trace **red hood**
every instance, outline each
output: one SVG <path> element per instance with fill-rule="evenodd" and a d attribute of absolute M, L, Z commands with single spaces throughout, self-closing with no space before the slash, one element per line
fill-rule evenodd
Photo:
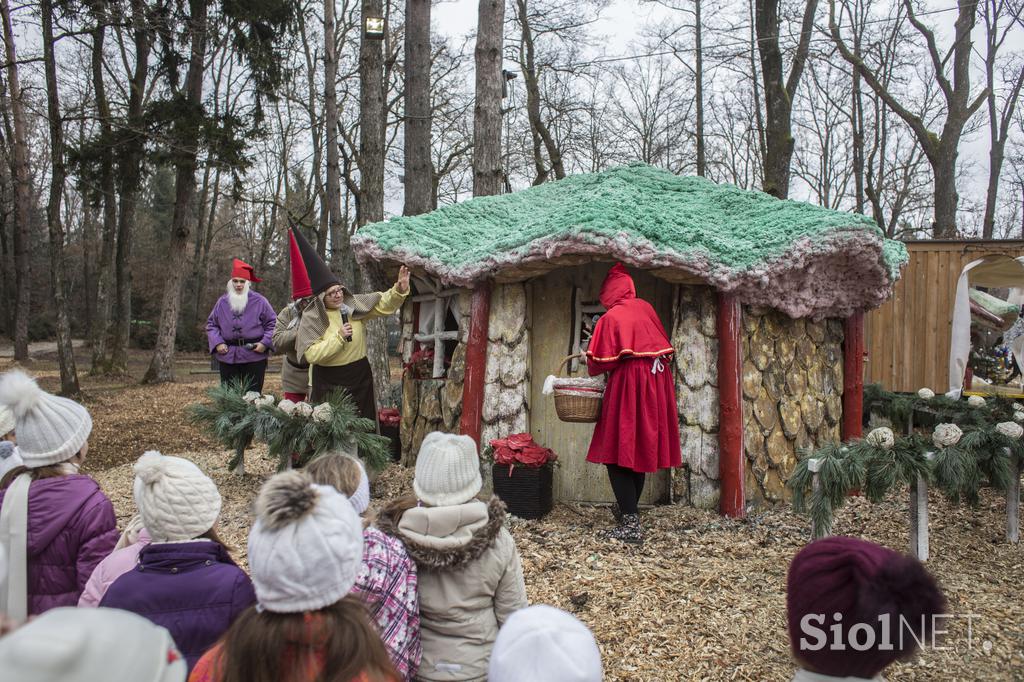
<path fill-rule="evenodd" d="M 599 297 L 601 303 L 607 310 L 624 301 L 637 297 L 634 281 L 622 263 L 616 263 L 609 271 L 602 285 Z"/>

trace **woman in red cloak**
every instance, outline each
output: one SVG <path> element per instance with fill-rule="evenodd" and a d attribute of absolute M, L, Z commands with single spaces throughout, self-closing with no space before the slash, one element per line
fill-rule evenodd
<path fill-rule="evenodd" d="M 618 506 L 618 527 L 606 533 L 607 537 L 637 544 L 643 542 L 637 506 L 647 474 L 664 468 L 681 466 L 678 417 L 673 377 L 669 364 L 675 351 L 661 322 L 650 303 L 636 297 L 634 282 L 622 264 L 617 262 L 610 270 L 601 288 L 600 301 L 607 311 L 597 322 L 586 353 L 589 374 L 608 373 L 601 414 L 596 425 L 586 461 L 606 465 Z"/>

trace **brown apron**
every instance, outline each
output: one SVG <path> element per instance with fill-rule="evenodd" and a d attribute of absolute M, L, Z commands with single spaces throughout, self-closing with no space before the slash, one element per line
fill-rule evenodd
<path fill-rule="evenodd" d="M 373 374 L 369 360 L 365 357 L 354 362 L 338 366 L 329 366 L 313 365 L 312 374 L 312 387 L 310 401 L 315 404 L 323 402 L 329 394 L 340 388 L 347 390 L 352 397 L 361 416 L 370 419 L 377 425 L 377 412 L 374 394 Z"/>

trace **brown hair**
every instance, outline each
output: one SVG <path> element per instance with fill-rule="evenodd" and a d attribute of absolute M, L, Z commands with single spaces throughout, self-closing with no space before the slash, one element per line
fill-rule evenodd
<path fill-rule="evenodd" d="M 350 456 L 335 453 L 320 455 L 306 466 L 306 471 L 315 483 L 334 487 L 339 492 L 349 497 L 355 493 L 359 486 L 362 475 L 362 470 L 358 462 Z"/>
<path fill-rule="evenodd" d="M 286 614 L 258 610 L 253 606 L 238 617 L 224 636 L 221 649 L 214 662 L 215 678 L 222 682 L 296 682 L 310 680 L 321 682 L 350 682 L 365 673 L 370 682 L 388 682 L 399 679 L 380 637 L 369 621 L 365 606 L 356 597 L 349 595 L 332 605 L 313 612 Z"/>
<path fill-rule="evenodd" d="M 31 474 L 33 480 L 40 480 L 50 478 L 56 478 L 69 475 L 68 469 L 63 466 L 64 462 L 52 465 L 49 465 L 31 469 L 23 465 L 16 467 L 5 474 L 0 481 L 0 489 L 4 489 L 10 485 L 13 480 L 23 473 L 27 472 Z"/>

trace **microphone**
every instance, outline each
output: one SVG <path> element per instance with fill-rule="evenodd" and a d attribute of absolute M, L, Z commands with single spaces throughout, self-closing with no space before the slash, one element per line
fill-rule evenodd
<path fill-rule="evenodd" d="M 343 324 L 349 324 L 349 314 L 351 309 L 346 304 L 342 304 L 340 311 Z M 350 334 L 342 336 L 346 342 L 351 342 L 352 338 Z"/>

